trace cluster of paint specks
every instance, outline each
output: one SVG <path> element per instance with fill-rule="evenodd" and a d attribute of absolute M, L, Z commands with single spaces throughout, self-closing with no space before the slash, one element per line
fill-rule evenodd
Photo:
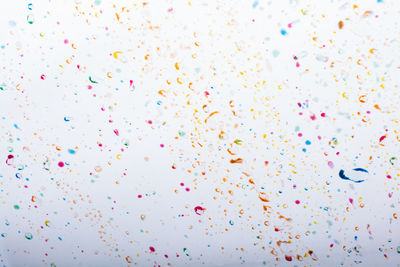
<path fill-rule="evenodd" d="M 315 0 L 185 1 L 74 0 L 70 1 L 6 1 L 0 11 L 0 266 L 324 266 L 400 266 L 400 52 L 400 0 L 319 1 Z"/>

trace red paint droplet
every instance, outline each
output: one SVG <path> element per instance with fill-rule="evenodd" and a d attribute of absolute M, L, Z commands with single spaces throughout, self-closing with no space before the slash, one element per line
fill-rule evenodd
<path fill-rule="evenodd" d="M 316 118 L 315 114 L 313 114 L 309 117 L 313 120 L 316 120 Z"/>
<path fill-rule="evenodd" d="M 160 144 L 160 148 L 161 146 L 163 149 L 164 145 L 165 144 Z"/>
<path fill-rule="evenodd" d="M 59 167 L 64 167 L 64 163 L 60 161 L 58 164 Z"/>
<path fill-rule="evenodd" d="M 138 195 L 138 198 L 142 198 L 142 195 Z"/>
<path fill-rule="evenodd" d="M 325 113 L 321 113 L 321 117 L 326 117 L 326 114 Z"/>
<path fill-rule="evenodd" d="M 43 79 L 44 81 L 46 77 L 43 73 L 41 76 L 42 81 Z"/>
<path fill-rule="evenodd" d="M 151 252 L 155 252 L 155 248 L 151 246 L 149 248 Z"/>
<path fill-rule="evenodd" d="M 287 255 L 285 255 L 285 259 L 288 261 L 292 261 L 292 257 Z"/>

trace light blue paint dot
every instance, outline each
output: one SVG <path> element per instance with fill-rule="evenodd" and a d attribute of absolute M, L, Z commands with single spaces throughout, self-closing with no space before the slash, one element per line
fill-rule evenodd
<path fill-rule="evenodd" d="M 280 53 L 279 51 L 275 49 L 275 50 L 272 51 L 272 53 L 274 57 L 278 57 Z"/>

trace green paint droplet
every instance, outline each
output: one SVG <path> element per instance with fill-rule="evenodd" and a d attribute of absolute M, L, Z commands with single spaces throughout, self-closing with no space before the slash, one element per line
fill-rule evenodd
<path fill-rule="evenodd" d="M 33 14 L 29 14 L 27 17 L 27 21 L 29 24 L 33 24 L 34 20 L 34 18 Z"/>
<path fill-rule="evenodd" d="M 97 5 L 97 6 L 101 4 L 101 0 L 95 0 L 95 5 Z"/>
<path fill-rule="evenodd" d="M 17 205 L 14 205 L 14 209 L 19 210 L 21 208 Z"/>
<path fill-rule="evenodd" d="M 31 233 L 25 233 L 25 237 L 26 239 L 31 240 L 33 237 Z"/>

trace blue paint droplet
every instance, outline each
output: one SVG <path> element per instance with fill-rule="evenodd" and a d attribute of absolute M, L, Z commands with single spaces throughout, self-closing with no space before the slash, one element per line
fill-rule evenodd
<path fill-rule="evenodd" d="M 305 143 L 307 145 L 311 145 L 311 143 L 308 139 Z"/>
<path fill-rule="evenodd" d="M 280 31 L 282 35 L 286 35 L 287 33 L 288 32 L 284 29 L 280 29 L 282 30 Z"/>
<path fill-rule="evenodd" d="M 71 149 L 68 149 L 68 152 L 71 154 L 75 154 L 76 153 L 75 150 Z"/>
<path fill-rule="evenodd" d="M 305 152 L 307 151 L 306 148 L 303 148 L 302 151 Z"/>

